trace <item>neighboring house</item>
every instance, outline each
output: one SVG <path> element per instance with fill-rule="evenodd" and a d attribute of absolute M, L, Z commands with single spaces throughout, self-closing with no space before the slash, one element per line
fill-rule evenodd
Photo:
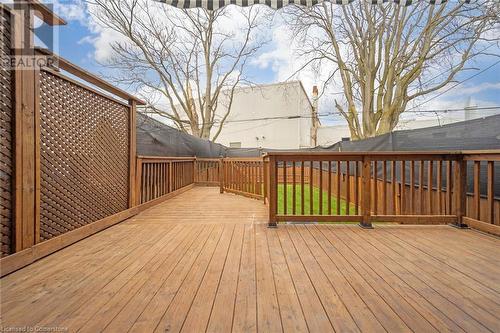
<path fill-rule="evenodd" d="M 232 109 L 216 142 L 232 148 L 252 148 L 291 149 L 307 148 L 312 146 L 311 133 L 313 107 L 301 82 L 297 81 L 238 88 L 234 96 Z M 219 120 L 223 115 L 224 105 L 217 114 Z"/>

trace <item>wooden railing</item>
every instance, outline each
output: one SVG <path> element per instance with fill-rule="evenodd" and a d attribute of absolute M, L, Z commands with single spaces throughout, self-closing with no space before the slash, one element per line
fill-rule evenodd
<path fill-rule="evenodd" d="M 213 159 L 154 157 L 138 157 L 137 162 L 138 177 L 136 186 L 139 203 L 145 203 L 193 184 L 208 186 L 219 186 L 221 193 L 227 192 L 263 200 L 269 204 L 269 225 L 274 226 L 279 222 L 359 222 L 363 227 L 370 228 L 374 222 L 388 222 L 408 224 L 452 224 L 458 226 L 468 225 L 495 233 L 500 233 L 500 200 L 495 198 L 494 179 L 495 162 L 500 160 L 500 152 L 383 152 L 353 153 L 271 153 L 264 158 L 236 158 Z M 473 184 L 473 193 L 468 193 L 467 183 Z"/>
<path fill-rule="evenodd" d="M 188 157 L 184 158 L 168 157 L 153 157 L 139 156 L 137 159 L 137 173 L 136 182 L 138 205 L 158 198 L 194 183 L 195 167 L 195 158 Z"/>
<path fill-rule="evenodd" d="M 352 152 L 350 153 L 270 153 L 266 158 L 269 162 L 270 177 L 269 194 L 269 224 L 274 227 L 280 221 L 324 222 L 360 222 L 363 227 L 371 227 L 372 222 L 391 222 L 425 224 L 451 223 L 458 225 L 465 223 L 487 223 L 491 226 L 497 224 L 494 212 L 498 204 L 494 197 L 494 163 L 499 160 L 500 152 L 427 152 L 423 153 L 405 152 L 386 152 L 364 153 Z M 474 206 L 486 208 L 486 212 L 478 215 L 478 207 L 474 212 L 474 216 L 467 217 L 471 211 L 467 202 L 467 163 L 475 163 L 475 176 Z M 479 160 L 487 165 L 487 185 L 488 191 L 486 203 L 482 202 L 479 186 Z"/>
<path fill-rule="evenodd" d="M 215 186 L 220 186 L 221 159 L 197 158 L 195 161 L 195 181 L 198 185 Z"/>
<path fill-rule="evenodd" d="M 226 192 L 238 194 L 262 200 L 266 197 L 266 172 L 264 166 L 264 162 L 262 158 L 243 158 L 239 159 L 231 158 L 226 158 L 221 161 L 223 173 L 222 171 L 221 193 Z"/>
<path fill-rule="evenodd" d="M 154 200 L 192 184 L 204 186 L 215 186 L 220 187 L 221 193 L 228 192 L 264 200 L 265 194 L 265 178 L 262 158 L 236 159 L 227 158 L 223 159 L 198 158 L 190 157 L 170 157 L 138 156 L 136 165 L 137 171 L 136 179 L 137 199 L 139 204 Z"/>
<path fill-rule="evenodd" d="M 472 193 L 467 193 L 466 204 L 466 215 L 463 219 L 464 223 L 471 227 L 495 234 L 500 235 L 500 198 L 495 197 L 495 168 L 500 161 L 500 152 L 468 152 L 463 158 L 469 165 L 468 171 L 472 169 L 472 175 L 468 175 L 472 180 L 473 186 Z M 483 182 L 486 188 L 485 192 L 481 187 Z"/>

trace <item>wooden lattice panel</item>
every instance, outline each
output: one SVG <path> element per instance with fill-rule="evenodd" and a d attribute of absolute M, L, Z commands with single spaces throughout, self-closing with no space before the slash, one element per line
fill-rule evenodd
<path fill-rule="evenodd" d="M 11 253 L 11 249 L 13 230 L 13 193 L 12 189 L 13 167 L 13 162 L 14 158 L 13 151 L 13 123 L 14 117 L 12 101 L 12 72 L 7 68 L 2 65 L 0 68 L 0 208 L 1 230 L 1 257 Z M 0 42 L 0 55 L 2 59 L 10 55 L 11 36 L 10 13 L 0 7 Z"/>
<path fill-rule="evenodd" d="M 121 211 L 128 208 L 129 150 L 129 108 L 126 106 L 55 74 L 43 71 L 40 80 L 41 144 L 41 240 L 46 240 Z"/>

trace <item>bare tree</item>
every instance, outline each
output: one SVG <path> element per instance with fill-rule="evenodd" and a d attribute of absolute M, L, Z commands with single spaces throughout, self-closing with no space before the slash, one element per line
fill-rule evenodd
<path fill-rule="evenodd" d="M 179 9 L 148 0 L 91 0 L 88 5 L 92 16 L 101 25 L 116 32 L 122 38 L 111 45 L 113 54 L 106 62 L 108 66 L 115 69 L 113 78 L 120 83 L 129 85 L 144 93 L 144 97 L 149 103 L 144 112 L 158 114 L 171 120 L 183 131 L 205 139 L 217 139 L 231 110 L 235 91 L 238 86 L 246 82 L 245 73 L 248 61 L 266 42 L 258 32 L 268 17 L 262 13 L 262 8 L 230 9 L 226 7 L 213 11 L 201 9 Z M 170 111 L 164 111 L 157 104 L 162 96 L 168 101 Z"/>
<path fill-rule="evenodd" d="M 335 111 L 343 116 L 347 122 L 353 139 L 367 138 L 392 131 L 410 102 L 437 91 L 454 81 L 459 73 L 469 69 L 469 65 L 474 58 L 498 49 L 499 32 L 498 27 L 499 6 L 492 1 L 480 0 L 470 4 L 459 2 L 431 5 L 421 1 L 409 6 L 402 6 L 392 3 L 373 5 L 361 0 L 345 6 L 337 6 L 327 2 L 312 8 L 295 7 L 287 11 L 287 18 L 301 44 L 300 55 L 308 59 L 307 64 L 322 69 L 333 68 L 324 86 L 339 80 L 343 87 L 343 99 L 335 100 Z"/>

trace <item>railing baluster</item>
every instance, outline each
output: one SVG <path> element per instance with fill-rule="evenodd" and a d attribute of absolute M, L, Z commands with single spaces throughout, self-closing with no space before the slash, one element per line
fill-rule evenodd
<path fill-rule="evenodd" d="M 425 161 L 421 160 L 420 162 L 419 169 L 419 195 L 420 207 L 419 212 L 420 214 L 424 214 L 424 194 L 423 190 L 424 186 L 424 175 Z"/>
<path fill-rule="evenodd" d="M 492 161 L 488 161 L 487 166 L 487 221 L 492 224 L 494 224 L 494 162 Z"/>
<path fill-rule="evenodd" d="M 310 215 L 313 215 L 314 208 L 313 193 L 314 184 L 313 179 L 313 161 L 310 161 L 309 180 L 309 185 L 310 183 L 309 190 L 309 195 L 310 199 L 309 206 Z"/>
<path fill-rule="evenodd" d="M 440 159 L 437 163 L 437 186 L 438 206 L 438 214 L 442 215 L 443 214 L 442 196 L 442 162 Z"/>
<path fill-rule="evenodd" d="M 295 215 L 296 213 L 296 174 L 295 161 L 293 161 L 292 164 L 292 214 Z"/>
<path fill-rule="evenodd" d="M 147 191 L 146 195 L 147 201 L 151 200 L 151 165 L 149 162 L 147 165 L 147 183 L 146 185 Z"/>
<path fill-rule="evenodd" d="M 455 214 L 457 217 L 457 226 L 462 227 L 463 225 L 463 218 L 465 215 L 466 208 L 467 182 L 467 161 L 461 159 L 455 162 L 455 174 L 456 180 L 454 184 L 455 188 L 454 189 L 456 195 L 455 196 L 456 203 L 455 208 Z"/>
<path fill-rule="evenodd" d="M 284 203 L 283 214 L 286 215 L 288 214 L 287 209 L 287 194 L 288 190 L 287 185 L 287 163 L 285 160 L 283 163 L 283 193 Z"/>
<path fill-rule="evenodd" d="M 301 161 L 301 176 L 300 174 L 301 182 L 301 215 L 304 215 L 305 213 L 305 209 L 304 204 L 305 206 L 304 188 L 305 184 L 304 177 L 305 177 L 304 172 L 304 161 Z"/>
<path fill-rule="evenodd" d="M 350 215 L 350 202 L 351 198 L 350 193 L 351 188 L 350 183 L 351 185 L 350 178 L 350 161 L 346 161 L 346 176 L 345 180 L 346 190 L 346 215 Z"/>
<path fill-rule="evenodd" d="M 363 214 L 361 224 L 363 228 L 372 228 L 370 217 L 371 217 L 371 172 L 370 168 L 372 162 L 365 157 L 363 160 L 362 183 L 362 191 L 363 195 L 362 200 L 362 212 Z M 358 178 L 356 178 L 356 182 L 358 182 Z M 355 163 L 358 165 L 358 162 Z"/>
<path fill-rule="evenodd" d="M 251 186 L 251 193 L 256 194 L 257 194 L 257 185 L 256 187 L 257 181 L 257 174 L 256 163 L 252 161 L 251 164 L 251 174 L 252 174 L 250 182 Z"/>
<path fill-rule="evenodd" d="M 164 193 L 164 173 L 163 171 L 164 167 L 164 163 L 161 163 L 159 164 L 160 168 L 160 172 L 159 176 L 160 180 L 160 195 L 161 197 Z"/>
<path fill-rule="evenodd" d="M 237 168 L 239 181 L 238 182 L 238 189 L 239 191 L 243 191 L 244 177 L 243 162 L 237 162 L 236 164 Z"/>
<path fill-rule="evenodd" d="M 397 185 L 396 163 L 396 162 L 397 161 L 391 161 L 391 176 L 392 206 L 392 213 L 397 216 L 397 204 L 398 200 Z"/>
<path fill-rule="evenodd" d="M 355 161 L 355 171 L 354 182 L 354 186 L 355 194 L 354 192 L 355 200 L 355 215 L 359 215 L 359 184 L 360 180 L 359 169 L 359 162 L 357 161 Z"/>
<path fill-rule="evenodd" d="M 479 161 L 474 161 L 474 174 L 473 172 L 474 196 L 473 198 L 474 202 L 474 215 L 473 215 L 476 220 L 480 220 L 481 215 L 480 212 L 480 204 L 481 200 L 480 189 L 480 172 L 481 162 Z"/>
<path fill-rule="evenodd" d="M 269 190 L 270 188 L 269 195 L 269 227 L 276 227 L 277 225 L 276 221 L 277 205 L 277 189 L 278 183 L 276 159 L 275 156 L 269 156 L 269 167 L 270 181 Z"/>
<path fill-rule="evenodd" d="M 428 214 L 432 215 L 433 213 L 433 162 L 431 159 L 428 163 L 428 177 L 427 181 L 428 187 Z"/>
<path fill-rule="evenodd" d="M 168 179 L 169 177 L 168 184 L 168 191 L 169 193 L 172 192 L 173 186 L 172 184 L 173 178 L 172 162 L 170 161 L 168 165 L 168 173 L 169 171 Z"/>
<path fill-rule="evenodd" d="M 162 162 L 161 165 L 161 177 L 160 175 L 161 183 L 161 195 L 165 195 L 165 163 Z"/>
<path fill-rule="evenodd" d="M 413 159 L 410 163 L 410 210 L 410 214 L 415 214 L 415 162 Z"/>
<path fill-rule="evenodd" d="M 337 191 L 336 200 L 336 211 L 337 215 L 340 215 L 341 213 L 341 160 L 337 161 L 336 179 L 337 183 L 336 186 Z"/>
<path fill-rule="evenodd" d="M 388 207 L 387 200 L 387 162 L 385 159 L 383 162 L 383 173 L 382 177 L 383 187 L 382 195 L 383 199 L 383 205 L 382 209 L 383 211 L 383 215 L 387 215 L 387 205 Z"/>
<path fill-rule="evenodd" d="M 332 184 L 332 176 L 331 178 L 332 170 L 332 165 L 331 161 L 328 161 L 328 215 L 332 215 L 332 188 L 331 190 Z"/>
<path fill-rule="evenodd" d="M 378 163 L 375 159 L 375 161 L 373 161 L 373 188 L 372 186 L 373 194 L 373 205 L 372 209 L 375 215 L 379 214 L 378 213 Z"/>
<path fill-rule="evenodd" d="M 446 190 L 447 198 L 447 212 L 448 214 L 452 214 L 452 207 L 453 209 L 452 200 L 453 194 L 452 173 L 452 162 L 450 159 L 447 164 L 446 174 L 447 180 L 447 192 Z"/>
<path fill-rule="evenodd" d="M 319 215 L 323 215 L 323 161 L 319 161 Z"/>
<path fill-rule="evenodd" d="M 400 170 L 401 177 L 400 192 L 400 214 L 405 215 L 406 213 L 406 163 L 403 159 L 403 161 L 401 161 Z"/>

